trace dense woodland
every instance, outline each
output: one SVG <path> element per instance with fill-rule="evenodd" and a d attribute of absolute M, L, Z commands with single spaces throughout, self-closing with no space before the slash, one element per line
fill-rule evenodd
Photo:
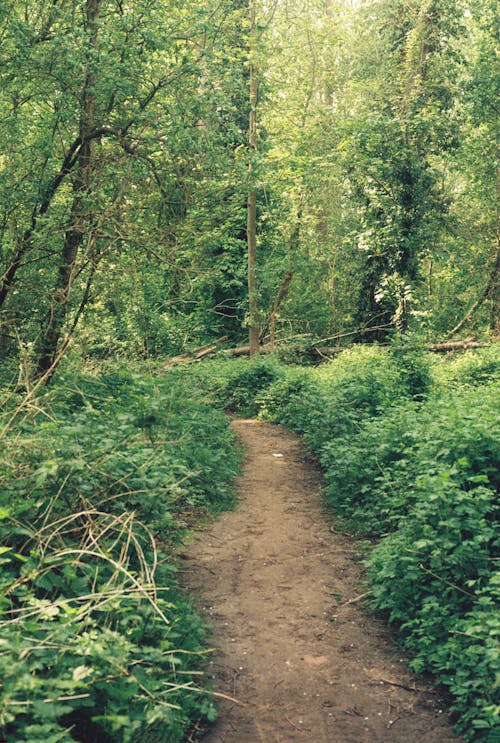
<path fill-rule="evenodd" d="M 45 374 L 69 342 L 87 357 L 100 358 L 119 353 L 168 355 L 227 334 L 235 346 L 250 327 L 256 336 L 312 334 L 317 338 L 385 339 L 392 330 L 413 330 L 429 338 L 495 331 L 498 305 L 498 188 L 496 168 L 497 75 L 495 45 L 498 21 L 495 2 L 380 0 L 369 2 L 185 2 L 161 4 L 152 0 L 67 2 L 5 2 L 1 11 L 0 227 L 2 272 L 0 311 L 3 354 L 20 357 L 33 376 Z M 247 272 L 247 241 L 256 254 Z"/>
<path fill-rule="evenodd" d="M 433 672 L 450 691 L 454 720 L 467 740 L 496 742 L 499 729 L 498 565 L 498 346 L 500 249 L 498 227 L 498 10 L 494 0 L 129 0 L 0 0 L 0 675 L 0 736 L 15 741 L 180 742 L 214 718 L 217 711 L 202 676 L 205 626 L 177 585 L 174 552 L 200 514 L 229 507 L 239 456 L 223 410 L 262 415 L 299 432 L 326 472 L 329 504 L 352 528 L 377 543 L 370 559 L 372 606 L 396 625 L 417 669 Z M 432 345 L 473 338 L 482 347 L 451 359 L 429 354 Z M 220 354 L 215 360 L 181 365 L 206 351 Z M 228 359 L 244 346 L 255 359 Z M 335 360 L 316 367 L 320 357 L 335 354 Z"/>

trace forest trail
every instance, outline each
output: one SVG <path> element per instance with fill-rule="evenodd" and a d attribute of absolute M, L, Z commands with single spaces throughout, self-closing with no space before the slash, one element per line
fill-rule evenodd
<path fill-rule="evenodd" d="M 193 536 L 186 555 L 187 586 L 200 596 L 212 630 L 211 641 L 215 650 L 211 666 L 217 691 L 241 702 L 221 701 L 218 721 L 203 738 L 203 743 L 386 743 L 449 743 L 458 741 L 440 708 L 438 696 L 422 678 L 409 673 L 387 627 L 364 610 L 361 601 L 352 601 L 365 592 L 354 540 L 331 531 L 325 509 L 317 495 L 322 483 L 318 468 L 306 460 L 300 439 L 278 427 L 257 420 L 235 420 L 232 425 L 247 450 L 244 471 L 238 481 L 239 501 L 237 510 L 223 514 L 216 522 Z"/>

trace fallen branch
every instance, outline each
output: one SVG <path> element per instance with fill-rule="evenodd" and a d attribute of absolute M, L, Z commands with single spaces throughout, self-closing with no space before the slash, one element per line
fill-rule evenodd
<path fill-rule="evenodd" d="M 335 355 L 340 353 L 346 350 L 349 346 L 343 346 L 325 347 L 313 346 L 310 350 L 314 354 L 326 359 L 328 359 Z"/>
<path fill-rule="evenodd" d="M 376 683 L 382 683 L 404 689 L 411 692 L 418 693 L 422 693 L 427 691 L 427 689 L 406 684 L 398 682 L 382 677 L 376 678 L 369 673 L 366 673 L 372 681 Z"/>
<path fill-rule="evenodd" d="M 292 722 L 289 718 L 289 717 L 285 715 L 285 718 L 290 725 L 297 730 L 302 731 L 300 732 L 306 731 L 310 731 L 310 728 L 299 727 Z"/>
<path fill-rule="evenodd" d="M 485 347 L 489 344 L 485 343 L 477 342 L 475 338 L 471 337 L 460 341 L 450 341 L 438 343 L 432 343 L 427 346 L 427 349 L 434 352 L 443 352 L 463 350 L 467 350 L 473 348 L 480 348 Z"/>
<path fill-rule="evenodd" d="M 227 335 L 207 345 L 196 349 L 190 352 L 173 357 L 167 360 L 164 366 L 166 368 L 199 360 L 215 352 L 221 344 L 228 340 Z M 298 354 L 313 356 L 327 360 L 348 349 L 352 348 L 353 344 L 341 346 L 319 346 L 312 344 L 301 346 L 292 346 L 293 350 Z M 452 341 L 427 344 L 426 349 L 432 352 L 443 352 L 456 351 L 487 347 L 488 343 L 477 342 L 474 337 L 459 341 Z M 250 355 L 250 346 L 246 345 L 227 349 L 221 351 L 224 355 L 234 358 Z M 281 348 L 286 348 L 289 342 L 302 337 L 306 337 L 310 334 L 304 334 L 276 341 L 275 345 L 279 344 Z M 259 346 L 259 354 L 271 353 L 274 349 L 272 343 L 268 342 Z"/>
<path fill-rule="evenodd" d="M 164 366 L 167 368 L 184 363 L 189 363 L 193 361 L 199 360 L 212 353 L 216 350 L 218 346 L 228 340 L 228 336 L 224 336 L 209 344 L 195 349 L 194 350 L 168 359 Z"/>
<path fill-rule="evenodd" d="M 379 679 L 372 679 L 375 681 L 383 682 L 383 683 L 404 689 L 408 691 L 417 693 L 421 693 L 426 691 L 426 689 L 414 686 L 411 686 L 404 684 L 392 681 L 382 677 Z"/>
<path fill-rule="evenodd" d="M 432 571 L 428 569 L 421 563 L 418 567 L 427 574 L 439 581 L 449 586 L 457 591 L 474 599 L 476 598 L 475 594 L 474 594 L 447 580 Z"/>
<path fill-rule="evenodd" d="M 318 344 L 323 343 L 329 341 L 340 340 L 340 339 L 355 335 L 362 335 L 367 334 L 381 330 L 387 330 L 390 328 L 394 328 L 394 322 L 390 322 L 388 323 L 376 326 L 363 326 L 352 331 L 339 333 L 335 335 L 323 338 L 315 342 Z"/>
<path fill-rule="evenodd" d="M 358 602 L 367 598 L 372 595 L 372 591 L 368 591 L 364 593 L 347 601 L 342 603 L 341 606 L 342 607 L 354 604 Z"/>
<path fill-rule="evenodd" d="M 226 694 L 219 692 L 212 691 L 208 691 L 209 694 L 214 697 L 220 698 L 225 700 L 230 701 L 241 706 L 246 706 L 247 703 L 244 702 Z"/>

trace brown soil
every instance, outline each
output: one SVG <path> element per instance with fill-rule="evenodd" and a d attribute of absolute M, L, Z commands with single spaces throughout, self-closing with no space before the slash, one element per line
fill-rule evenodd
<path fill-rule="evenodd" d="M 210 669 L 218 692 L 239 701 L 221 700 L 218 722 L 203 738 L 204 743 L 286 743 L 294 741 L 317 743 L 442 743 L 457 742 L 437 694 L 425 680 L 410 673 L 386 626 L 364 609 L 362 596 L 366 591 L 355 540 L 330 530 L 329 517 L 317 494 L 322 484 L 319 470 L 306 460 L 299 440 L 279 427 L 255 420 L 235 420 L 232 425 L 247 450 L 244 473 L 238 480 L 239 507 L 193 537 L 186 557 L 189 588 L 200 595 L 211 626 L 215 651 Z"/>

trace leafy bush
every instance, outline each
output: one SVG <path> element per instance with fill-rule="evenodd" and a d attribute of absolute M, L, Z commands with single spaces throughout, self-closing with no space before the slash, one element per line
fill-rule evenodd
<path fill-rule="evenodd" d="M 155 570 L 139 525 L 126 514 L 113 519 L 86 512 L 87 527 L 80 527 L 78 518 L 59 520 L 54 538 L 54 523 L 26 539 L 27 554 L 6 551 L 3 555 L 3 608 L 1 621 L 0 666 L 3 684 L 0 705 L 3 732 L 8 740 L 24 741 L 89 740 L 90 731 L 98 741 L 130 741 L 154 722 L 162 721 L 164 732 L 162 740 L 181 741 L 183 729 L 202 714 L 203 694 L 193 689 L 195 677 L 189 671 L 200 668 L 195 654 L 202 652 L 203 628 L 185 600 L 178 596 L 166 567 Z M 73 540 L 77 529 L 80 535 L 78 543 Z M 73 539 L 70 544 L 67 533 L 71 530 Z M 112 537 L 112 541 L 104 538 L 104 531 Z"/>
<path fill-rule="evenodd" d="M 494 489 L 498 484 L 498 460 L 496 407 L 498 400 L 494 389 L 483 389 L 479 391 L 461 391 L 444 398 L 435 395 L 424 405 L 404 400 L 384 414 L 361 422 L 357 430 L 350 435 L 338 437 L 325 445 L 321 460 L 327 469 L 327 496 L 333 507 L 359 530 L 379 535 L 397 528 L 400 516 L 405 516 L 417 497 L 415 483 L 420 477 L 440 472 L 443 467 L 454 467 L 454 480 L 466 488 L 476 475 L 483 477 Z"/>
<path fill-rule="evenodd" d="M 273 356 L 256 357 L 252 359 L 221 359 L 198 366 L 191 371 L 191 379 L 196 382 L 199 388 L 210 394 L 212 400 L 220 405 L 229 412 L 237 412 L 242 415 L 251 416 L 256 415 L 259 411 L 260 406 L 258 400 L 260 393 L 279 377 L 282 368 Z"/>
<path fill-rule="evenodd" d="M 225 418 L 197 395 L 189 383 L 172 374 L 156 379 L 126 372 L 80 378 L 70 385 L 62 380 L 35 404 L 25 406 L 5 429 L 0 460 L 0 558 L 2 565 L 0 592 L 0 672 L 3 678 L 0 706 L 1 733 L 19 742 L 87 740 L 135 742 L 151 736 L 159 743 L 176 743 L 196 720 L 215 715 L 211 700 L 196 683 L 204 652 L 202 624 L 178 589 L 167 545 L 180 539 L 193 510 L 226 507 L 231 501 L 230 483 L 237 470 L 237 457 Z M 6 404 L 5 420 L 13 419 L 13 399 Z"/>
<path fill-rule="evenodd" d="M 492 382 L 500 382 L 500 344 L 494 344 L 489 347 L 477 350 L 472 353 L 470 351 L 459 354 L 453 354 L 451 358 L 447 358 L 443 361 L 439 359 L 435 365 L 435 374 L 442 383 L 453 389 L 459 386 L 471 386 L 480 385 Z"/>
<path fill-rule="evenodd" d="M 459 729 L 468 740 L 495 742 L 500 736 L 498 671 L 500 664 L 498 601 L 500 591 L 497 570 L 500 542 L 498 519 L 499 426 L 498 351 L 489 349 L 454 360 L 442 359 L 431 361 L 407 344 L 385 351 L 378 349 L 354 349 L 321 369 L 288 370 L 261 395 L 263 415 L 300 433 L 325 469 L 327 501 L 358 531 L 373 537 L 384 536 L 369 562 L 375 607 L 397 623 L 405 646 L 413 653 L 415 670 L 435 673 L 452 691 Z"/>
<path fill-rule="evenodd" d="M 406 393 L 415 399 L 420 400 L 424 399 L 431 387 L 433 382 L 431 369 L 432 365 L 430 355 L 424 352 L 423 348 L 415 343 L 413 339 L 404 337 L 396 339 L 391 348 L 391 355 L 399 370 L 401 377 L 401 381 L 404 386 Z"/>
<path fill-rule="evenodd" d="M 390 621 L 397 622 L 405 645 L 414 655 L 413 668 L 418 671 L 426 670 L 438 674 L 442 682 L 449 686 L 455 697 L 454 708 L 461 714 L 460 729 L 471 741 L 479 730 L 483 732 L 480 739 L 494 742 L 498 733 L 498 686 L 495 682 L 500 662 L 498 601 L 500 594 L 498 580 L 494 573 L 500 542 L 498 523 L 499 510 L 495 492 L 481 484 L 464 491 L 455 480 L 456 471 L 443 469 L 440 473 L 420 478 L 415 487 L 415 504 L 394 534 L 384 539 L 372 554 L 369 573 L 372 583 L 375 608 L 387 613 Z"/>
<path fill-rule="evenodd" d="M 358 429 L 360 421 L 378 414 L 401 395 L 401 375 L 387 353 L 376 347 L 361 347 L 346 351 L 334 361 L 315 369 L 289 370 L 260 397 L 264 415 L 274 421 L 284 423 L 303 435 L 311 450 L 321 457 L 324 445 L 341 435 L 350 434 Z M 295 385 L 289 404 L 285 402 L 290 385 Z"/>
<path fill-rule="evenodd" d="M 258 411 L 259 407 L 256 401 L 256 397 L 260 392 L 271 384 L 277 377 L 277 373 L 272 363 L 267 360 L 258 359 L 253 361 L 240 371 L 240 373 L 232 377 L 226 389 L 225 398 L 226 406 L 229 411 L 237 411 L 247 415 L 255 415 Z"/>

